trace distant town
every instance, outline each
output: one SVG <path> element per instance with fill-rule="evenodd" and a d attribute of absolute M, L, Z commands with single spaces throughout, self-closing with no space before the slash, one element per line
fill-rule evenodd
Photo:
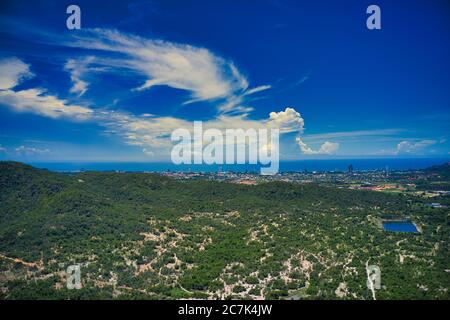
<path fill-rule="evenodd" d="M 449 190 L 439 190 L 432 188 L 424 188 L 424 183 L 429 182 L 430 187 L 443 178 L 437 173 L 421 170 L 405 171 L 401 170 L 397 171 L 379 170 L 353 171 L 353 165 L 349 165 L 347 172 L 337 171 L 319 171 L 285 172 L 268 176 L 261 175 L 256 172 L 221 172 L 196 172 L 166 171 L 159 174 L 180 180 L 187 180 L 200 179 L 218 181 L 247 185 L 256 185 L 262 183 L 274 181 L 278 181 L 303 184 L 308 183 L 314 183 L 322 185 L 331 185 L 343 188 L 384 192 L 409 194 L 427 198 L 431 198 L 450 194 Z M 440 207 L 440 203 L 430 203 L 430 206 L 436 207 Z"/>

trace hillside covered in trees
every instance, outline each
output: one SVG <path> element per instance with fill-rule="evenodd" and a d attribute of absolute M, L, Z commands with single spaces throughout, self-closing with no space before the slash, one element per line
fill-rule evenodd
<path fill-rule="evenodd" d="M 292 184 L 279 182 L 245 185 L 208 181 L 179 181 L 155 174 L 98 172 L 56 173 L 13 162 L 0 162 L 0 299 L 169 299 L 192 298 L 217 299 L 373 299 L 366 285 L 366 264 L 377 265 L 381 270 L 381 288 L 375 292 L 377 299 L 449 299 L 450 276 L 449 235 L 449 213 L 447 208 L 430 208 L 421 199 L 398 194 L 389 194 L 370 191 L 350 190 L 312 184 Z M 410 219 L 418 226 L 420 233 L 384 232 L 380 226 L 379 220 L 386 215 Z M 75 264 L 81 265 L 82 289 L 69 291 L 66 287 L 66 267 Z"/>

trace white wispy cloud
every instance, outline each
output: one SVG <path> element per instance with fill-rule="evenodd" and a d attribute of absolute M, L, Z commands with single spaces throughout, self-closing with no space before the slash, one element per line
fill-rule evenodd
<path fill-rule="evenodd" d="M 218 109 L 221 113 L 236 114 L 246 114 L 250 113 L 254 108 L 250 106 L 244 106 L 243 104 L 246 100 L 247 96 L 263 91 L 271 89 L 271 85 L 264 85 L 260 86 L 250 89 L 246 90 L 242 93 L 235 95 L 231 95 L 226 98 L 225 102 L 219 105 Z"/>
<path fill-rule="evenodd" d="M 287 85 L 286 86 L 279 89 L 276 91 L 279 93 L 295 88 L 299 86 L 305 82 L 309 79 L 309 72 L 308 74 L 304 76 L 298 80 L 291 83 Z M 284 81 L 284 79 L 279 79 L 278 83 L 279 82 Z"/>
<path fill-rule="evenodd" d="M 60 99 L 55 96 L 46 94 L 46 89 L 36 88 L 18 91 L 6 90 L 0 91 L 0 103 L 8 106 L 14 110 L 20 112 L 31 112 L 36 114 L 53 118 L 59 118 L 63 117 L 72 119 L 73 120 L 88 120 L 92 115 L 92 109 L 82 106 L 69 104 L 66 100 Z"/>
<path fill-rule="evenodd" d="M 427 139 L 425 140 L 421 140 L 416 142 L 408 141 L 402 141 L 397 144 L 396 154 L 407 154 L 420 152 L 424 151 L 427 147 L 435 145 L 438 143 L 436 140 Z"/>
<path fill-rule="evenodd" d="M 155 154 L 153 151 L 149 150 L 148 150 L 145 148 L 143 148 L 143 153 L 147 155 L 148 156 L 154 156 Z"/>
<path fill-rule="evenodd" d="M 387 137 L 398 134 L 404 131 L 403 129 L 378 129 L 376 130 L 359 130 L 347 131 L 333 132 L 317 134 L 310 134 L 304 135 L 303 139 L 310 141 L 329 139 L 353 139 L 359 137 L 387 136 Z"/>
<path fill-rule="evenodd" d="M 303 154 L 308 155 L 329 155 L 336 154 L 339 150 L 341 144 L 347 144 L 354 143 L 358 141 L 362 143 L 368 143 L 371 141 L 379 141 L 380 139 L 390 141 L 399 141 L 393 137 L 405 131 L 402 129 L 376 129 L 374 130 L 361 130 L 343 131 L 314 134 L 306 134 L 298 137 L 296 141 Z M 317 151 L 308 146 L 312 144 L 322 144 Z M 380 155 L 395 154 L 395 151 L 389 151 L 383 150 Z"/>
<path fill-rule="evenodd" d="M 30 71 L 29 65 L 25 63 L 16 57 L 9 57 L 7 58 L 0 59 L 0 89 L 5 90 L 13 88 L 19 84 L 25 79 L 31 78 L 35 75 Z"/>
<path fill-rule="evenodd" d="M 20 112 L 29 112 L 53 118 L 66 117 L 77 120 L 84 120 L 89 118 L 92 112 L 91 108 L 69 104 L 66 100 L 60 99 L 55 96 L 47 94 L 45 89 L 39 88 L 34 88 L 16 91 L 13 90 L 14 87 L 33 75 L 29 70 L 29 65 L 25 63 L 16 57 L 3 59 L 0 63 L 0 78 L 2 82 L 2 90 L 0 90 L 0 103 L 8 106 L 14 110 Z"/>
<path fill-rule="evenodd" d="M 244 96 L 250 95 L 256 93 L 270 89 L 271 89 L 271 85 L 263 85 L 245 91 Z"/>
<path fill-rule="evenodd" d="M 93 109 L 89 107 L 74 105 L 69 103 L 65 100 L 46 93 L 45 89 L 37 88 L 33 88 L 18 91 L 8 90 L 0 90 L 0 103 L 8 106 L 18 112 L 28 112 L 52 118 L 64 117 L 70 120 L 92 120 L 107 128 L 111 134 L 119 134 L 124 138 L 127 144 L 141 146 L 144 154 L 152 154 L 154 149 L 162 149 L 171 147 L 170 135 L 172 131 L 178 128 L 188 128 L 192 126 L 192 122 L 173 117 L 161 117 L 151 114 L 144 114 L 137 116 L 123 112 L 103 109 Z M 220 116 L 205 122 L 205 127 L 212 127 L 221 129 L 234 128 L 261 128 L 267 126 L 267 120 L 250 120 L 244 115 L 229 116 L 225 115 Z M 21 146 L 15 150 L 17 154 L 27 155 L 47 153 L 47 150 L 29 147 Z M 17 72 L 14 78 L 10 76 L 10 83 L 17 84 L 23 79 L 21 72 Z M 275 125 L 283 126 L 284 122 L 272 115 L 271 121 Z M 65 65 L 68 70 L 74 71 L 76 67 L 75 61 Z M 21 70 L 28 70 L 29 66 L 23 63 L 18 64 L 24 66 Z M 266 88 L 258 88 L 249 93 L 250 94 Z M 81 74 L 76 72 L 75 77 Z"/>
<path fill-rule="evenodd" d="M 392 148 L 379 150 L 370 154 L 378 156 L 382 155 L 387 156 L 415 155 L 423 155 L 429 153 L 433 153 L 433 150 L 430 150 L 430 147 L 435 146 L 446 143 L 446 139 L 442 138 L 438 140 L 436 139 L 428 139 L 412 138 L 407 139 L 403 140 L 398 143 Z"/>
<path fill-rule="evenodd" d="M 145 38 L 109 29 L 85 29 L 80 33 L 76 33 L 74 41 L 65 44 L 89 50 L 93 49 L 117 54 L 112 58 L 96 57 L 96 63 L 109 68 L 112 72 L 122 69 L 130 70 L 147 78 L 140 86 L 131 89 L 135 91 L 142 91 L 155 86 L 168 86 L 172 88 L 185 90 L 189 92 L 191 96 L 183 105 L 207 100 L 211 101 L 224 100 L 218 104 L 218 111 L 222 113 L 249 113 L 253 108 L 245 104 L 245 97 L 270 89 L 271 85 L 262 85 L 249 89 L 249 83 L 247 79 L 232 62 L 217 55 L 205 48 L 159 40 Z M 74 85 L 73 90 L 83 93 L 87 85 L 85 81 L 81 79 L 81 74 L 87 70 L 80 70 L 83 66 L 71 66 L 72 78 Z"/>
<path fill-rule="evenodd" d="M 300 114 L 294 108 L 288 107 L 284 110 L 271 112 L 266 119 L 249 119 L 248 114 L 252 108 L 244 105 L 245 97 L 272 88 L 268 85 L 260 86 L 249 89 L 248 82 L 239 72 L 233 64 L 215 56 L 205 49 L 159 41 L 155 41 L 127 35 L 115 31 L 97 30 L 89 32 L 78 39 L 77 45 L 94 49 L 105 50 L 123 53 L 128 57 L 121 62 L 128 68 L 134 68 L 136 72 L 140 71 L 151 77 L 152 85 L 166 85 L 176 88 L 181 88 L 191 91 L 194 99 L 215 99 L 224 96 L 229 106 L 219 105 L 219 116 L 204 122 L 204 129 L 213 128 L 221 130 L 232 129 L 244 129 L 279 128 L 281 133 L 297 132 L 302 134 L 304 121 Z M 109 134 L 119 134 L 127 144 L 141 147 L 144 153 L 148 155 L 170 148 L 172 144 L 170 138 L 172 131 L 179 128 L 192 128 L 192 122 L 176 117 L 163 117 L 151 114 L 135 115 L 121 111 L 116 111 L 99 108 L 94 108 L 70 104 L 68 101 L 47 93 L 43 88 L 33 88 L 17 91 L 9 89 L 0 91 L 0 103 L 7 105 L 16 111 L 29 112 L 52 118 L 64 117 L 71 120 L 92 120 L 105 127 Z M 87 83 L 82 80 L 83 75 L 89 71 L 87 67 L 93 60 L 84 60 L 81 66 L 74 60 L 68 60 L 64 67 L 70 74 L 74 85 L 72 92 L 82 94 L 87 90 Z M 16 149 L 17 154 L 42 154 L 48 151 L 22 146 Z M 22 72 L 17 72 L 14 78 L 10 76 L 10 83 L 17 84 L 23 79 L 23 73 L 30 69 L 28 65 L 22 66 Z M 102 60 L 96 58 L 94 62 L 101 65 Z M 328 152 L 329 147 L 325 145 L 324 150 Z M 228 67 L 230 72 L 224 72 Z"/>
<path fill-rule="evenodd" d="M 247 89 L 248 82 L 232 63 L 216 55 L 204 48 L 158 40 L 154 40 L 107 29 L 89 29 L 77 34 L 76 41 L 67 44 L 71 46 L 107 51 L 121 54 L 120 63 L 123 67 L 130 69 L 149 78 L 136 90 L 143 90 L 159 85 L 165 85 L 173 88 L 186 90 L 190 92 L 193 100 L 207 100 L 227 97 L 235 92 Z"/>
<path fill-rule="evenodd" d="M 0 146 L 0 153 L 7 153 L 7 149 L 5 148 L 1 145 Z"/>
<path fill-rule="evenodd" d="M 305 76 L 299 80 L 293 83 L 292 86 L 293 87 L 300 86 L 298 85 L 302 84 L 309 79 L 309 75 L 307 75 Z"/>
<path fill-rule="evenodd" d="M 81 59 L 75 60 L 77 59 L 69 59 L 64 66 L 64 70 L 68 71 L 70 73 L 70 77 L 73 85 L 69 92 L 73 93 L 78 94 L 78 96 L 82 96 L 86 92 L 88 88 L 88 82 L 82 79 L 83 75 L 88 71 L 89 64 L 93 61 L 94 57 L 86 57 L 88 58 Z"/>
<path fill-rule="evenodd" d="M 29 147 L 21 145 L 15 149 L 15 151 L 18 155 L 27 156 L 38 155 L 42 155 L 50 153 L 50 150 L 46 148 L 41 148 Z"/>

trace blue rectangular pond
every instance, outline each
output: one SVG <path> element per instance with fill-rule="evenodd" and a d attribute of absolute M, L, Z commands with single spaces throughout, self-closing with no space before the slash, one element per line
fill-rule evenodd
<path fill-rule="evenodd" d="M 417 233 L 418 231 L 415 225 L 410 221 L 384 221 L 383 223 L 383 227 L 384 231 L 399 232 L 406 232 Z"/>

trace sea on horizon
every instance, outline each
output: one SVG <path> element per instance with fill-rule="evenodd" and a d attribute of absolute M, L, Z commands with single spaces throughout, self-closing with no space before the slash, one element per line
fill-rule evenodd
<path fill-rule="evenodd" d="M 291 172 L 316 171 L 320 172 L 341 171 L 348 171 L 349 164 L 353 166 L 353 171 L 365 171 L 386 170 L 391 171 L 423 169 L 435 165 L 443 164 L 450 161 L 450 158 L 386 158 L 384 159 L 379 158 L 375 159 L 315 159 L 291 161 L 284 161 L 280 162 L 280 172 Z M 171 163 L 139 162 L 30 162 L 29 164 L 35 167 L 60 172 L 93 171 L 117 171 L 140 172 L 161 172 L 170 171 L 197 172 L 259 172 L 260 165 L 176 165 Z"/>

